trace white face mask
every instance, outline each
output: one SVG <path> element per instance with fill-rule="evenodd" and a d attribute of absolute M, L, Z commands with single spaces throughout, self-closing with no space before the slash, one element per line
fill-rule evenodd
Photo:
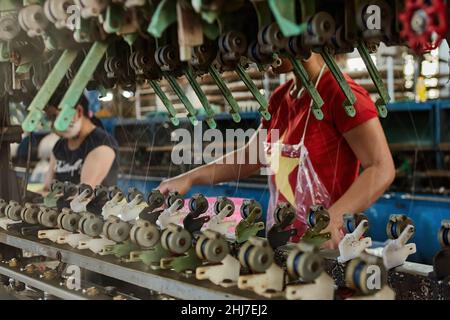
<path fill-rule="evenodd" d="M 72 139 L 78 136 L 81 130 L 81 118 L 74 122 L 71 123 L 66 131 L 56 131 L 57 134 L 64 138 L 71 139 Z"/>

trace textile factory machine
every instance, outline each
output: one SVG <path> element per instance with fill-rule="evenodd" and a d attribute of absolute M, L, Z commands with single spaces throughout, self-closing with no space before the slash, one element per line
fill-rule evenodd
<path fill-rule="evenodd" d="M 256 236 L 265 226 L 260 220 L 262 207 L 256 200 L 245 200 L 236 211 L 234 203 L 225 197 L 219 197 L 212 202 L 201 194 L 195 194 L 185 206 L 185 199 L 175 191 L 165 197 L 155 189 L 146 196 L 133 187 L 125 194 L 118 187 L 87 186 L 55 181 L 41 205 L 27 202 L 23 206 L 15 201 L 0 200 L 1 215 L 0 226 L 3 230 L 0 237 L 1 242 L 48 256 L 57 260 L 43 261 L 34 255 L 5 258 L 9 250 L 3 250 L 2 273 L 13 277 L 18 275 L 32 286 L 38 282 L 57 281 L 61 291 L 72 289 L 79 293 L 58 293 L 64 297 L 101 297 L 126 298 L 132 296 L 133 292 L 118 294 L 123 288 L 111 289 L 81 286 L 85 283 L 79 280 L 79 287 L 74 287 L 64 265 L 73 261 L 90 270 L 129 281 L 178 298 L 187 297 L 180 287 L 197 285 L 207 294 L 206 283 L 212 282 L 218 292 L 216 297 L 249 298 L 326 299 L 395 299 L 396 278 L 400 271 L 408 256 L 416 251 L 415 243 L 407 243 L 414 233 L 414 222 L 404 215 L 392 215 L 386 229 L 389 240 L 379 256 L 368 249 L 373 241 L 364 235 L 369 227 L 369 220 L 362 214 L 350 214 L 343 217 L 347 234 L 339 245 L 337 257 L 335 252 L 320 252 L 319 247 L 330 238 L 330 233 L 324 232 L 330 219 L 327 210 L 320 206 L 311 207 L 307 219 L 309 228 L 296 245 L 288 242 L 297 232 L 290 227 L 295 217 L 295 209 L 285 202 L 278 205 L 274 213 L 275 224 L 267 231 L 267 238 Z M 443 248 L 436 256 L 433 272 L 426 276 L 431 291 L 438 290 L 437 297 L 448 297 L 450 221 L 443 221 L 441 229 L 436 231 Z M 351 288 L 351 293 L 336 291 L 332 270 L 325 267 L 331 262 L 338 263 L 343 269 L 344 284 L 337 283 L 339 287 Z M 149 280 L 139 283 L 144 275 L 133 281 L 123 269 L 133 273 L 144 269 Z M 409 285 L 424 285 L 424 275 L 417 276 Z M 175 283 L 171 286 L 155 281 L 162 276 L 167 277 L 166 281 Z M 379 276 L 378 280 L 370 280 L 374 275 Z M 107 269 L 100 264 L 109 264 Z M 121 271 L 114 272 L 114 266 Z"/>
<path fill-rule="evenodd" d="M 199 121 L 199 111 L 187 97 L 178 80 L 185 78 L 199 99 L 209 128 L 216 128 L 215 113 L 198 81 L 200 76 L 209 75 L 228 103 L 228 111 L 235 122 L 241 122 L 240 107 L 223 78 L 223 71 L 235 72 L 258 103 L 261 118 L 270 119 L 267 100 L 249 76 L 247 70 L 251 65 L 263 70 L 281 66 L 283 56 L 289 59 L 297 76 L 313 100 L 313 114 L 319 120 L 323 118 L 321 98 L 300 61 L 314 52 L 320 53 L 346 97 L 343 107 L 350 118 L 355 115 L 355 98 L 335 59 L 335 54 L 352 52 L 356 48 L 365 64 L 379 95 L 376 104 L 380 117 L 386 117 L 389 95 L 370 55 L 382 42 L 388 46 L 407 46 L 418 55 L 431 50 L 450 37 L 447 25 L 450 7 L 445 1 L 397 0 L 319 0 L 251 0 L 110 0 L 2 0 L 0 4 L 0 72 L 3 83 L 0 87 L 1 148 L 0 157 L 0 242 L 4 243 L 0 268 L 3 282 L 18 292 L 31 287 L 50 296 L 76 299 L 99 298 L 127 299 L 170 296 L 175 298 L 214 299 L 237 298 L 340 299 L 449 298 L 449 221 L 443 221 L 441 229 L 436 231 L 443 249 L 436 255 L 434 266 L 417 266 L 404 261 L 417 249 L 409 240 L 414 233 L 414 222 L 402 215 L 393 215 L 387 226 L 388 243 L 381 251 L 370 250 L 371 240 L 363 235 L 371 222 L 362 214 L 347 215 L 344 222 L 347 232 L 336 253 L 318 249 L 331 236 L 324 232 L 330 218 L 325 207 L 312 207 L 307 219 L 309 227 L 300 244 L 288 243 L 295 230 L 289 228 L 294 218 L 293 208 L 286 204 L 279 204 L 274 218 L 276 222 L 267 232 L 267 238 L 260 236 L 266 225 L 261 220 L 261 205 L 253 200 L 245 200 L 237 212 L 234 203 L 223 196 L 211 202 L 199 193 L 193 196 L 185 207 L 185 199 L 175 192 L 164 197 L 155 190 L 146 195 L 134 188 L 125 193 L 119 189 L 54 182 L 50 194 L 38 200 L 18 189 L 20 184 L 10 167 L 9 143 L 21 141 L 22 131 L 33 132 L 45 121 L 44 109 L 54 92 L 62 87 L 67 88 L 54 127 L 61 131 L 67 129 L 75 113 L 75 105 L 85 89 L 95 89 L 101 92 L 116 86 L 133 92 L 138 84 L 147 83 L 166 107 L 172 125 L 179 126 L 179 115 L 160 84 L 165 81 L 182 103 L 190 123 L 195 126 Z M 26 104 L 28 113 L 20 127 L 9 125 L 9 104 L 14 101 Z M 98 274 L 77 282 L 78 268 Z M 148 289 L 141 293 L 136 287 Z"/>

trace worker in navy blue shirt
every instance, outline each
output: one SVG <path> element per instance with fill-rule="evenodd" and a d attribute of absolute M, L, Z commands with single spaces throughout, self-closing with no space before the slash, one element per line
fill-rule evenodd
<path fill-rule="evenodd" d="M 61 138 L 55 144 L 51 157 L 49 169 L 45 181 L 45 190 L 49 190 L 51 184 L 54 179 L 62 182 L 69 181 L 76 184 L 82 183 L 87 184 L 93 187 L 100 185 L 110 186 L 116 184 L 119 167 L 118 160 L 118 145 L 115 139 L 104 130 L 99 120 L 91 115 L 89 108 L 89 102 L 86 97 L 82 95 L 75 107 L 76 113 L 67 130 L 63 131 L 58 131 L 52 127 L 54 132 Z M 62 94 L 56 94 L 50 101 L 45 110 L 48 118 L 53 123 L 59 113 L 58 106 L 62 98 Z"/>

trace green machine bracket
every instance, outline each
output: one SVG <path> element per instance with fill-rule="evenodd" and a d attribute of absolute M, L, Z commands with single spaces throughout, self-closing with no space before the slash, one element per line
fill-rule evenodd
<path fill-rule="evenodd" d="M 236 10 L 244 5 L 244 0 L 231 0 L 223 1 L 222 6 L 219 10 L 207 10 L 203 9 L 204 2 L 208 6 L 215 2 L 221 2 L 216 0 L 210 1 L 212 0 L 191 0 L 191 3 L 195 11 L 199 12 L 203 20 L 208 23 L 212 23 L 216 21 L 222 13 L 228 11 L 228 12 Z"/>
<path fill-rule="evenodd" d="M 321 233 L 315 230 L 315 228 L 312 228 L 307 230 L 301 239 L 302 242 L 308 243 L 313 245 L 317 247 L 321 247 L 324 243 L 331 239 L 331 233 L 327 232 L 325 233 Z"/>
<path fill-rule="evenodd" d="M 184 255 L 177 257 L 161 258 L 161 268 L 166 269 L 173 269 L 175 272 L 180 273 L 189 270 L 195 271 L 196 268 L 202 265 L 202 261 L 198 257 L 195 250 L 195 247 L 191 247 Z"/>
<path fill-rule="evenodd" d="M 113 34 L 119 34 L 123 25 L 121 24 L 124 20 L 124 16 L 125 12 L 122 6 L 118 4 L 111 3 L 106 10 L 104 23 L 103 24 L 103 28 L 106 33 Z M 131 33 L 127 34 L 123 34 L 122 37 L 126 41 L 131 47 L 138 37 L 138 33 Z"/>
<path fill-rule="evenodd" d="M 302 64 L 298 62 L 294 57 L 288 56 L 293 66 L 295 75 L 300 79 L 303 85 L 311 98 L 313 102 L 312 111 L 317 120 L 323 120 L 324 115 L 321 109 L 324 103 L 324 102 L 317 90 L 315 86 L 310 79 L 308 74 Z"/>
<path fill-rule="evenodd" d="M 66 49 L 62 54 L 41 88 L 32 101 L 28 109 L 28 114 L 22 125 L 22 129 L 26 132 L 32 132 L 37 129 L 37 125 L 43 117 L 43 110 L 67 72 L 77 56 L 77 51 Z"/>
<path fill-rule="evenodd" d="M 297 0 L 285 0 L 281 1 L 277 0 L 267 0 L 273 15 L 275 18 L 284 36 L 287 37 L 296 36 L 306 31 L 308 25 L 305 23 L 298 24 L 296 17 L 296 6 Z"/>
<path fill-rule="evenodd" d="M 212 24 L 218 17 L 219 13 L 218 12 L 206 11 L 201 10 L 202 6 L 202 2 L 205 0 L 192 0 L 192 4 L 195 10 L 200 12 L 202 19 L 208 23 Z"/>
<path fill-rule="evenodd" d="M 123 11 L 121 6 L 117 4 L 112 3 L 107 7 L 105 15 L 105 19 L 103 24 L 103 28 L 105 32 L 110 34 L 117 33 L 120 29 L 122 18 L 122 13 Z"/>
<path fill-rule="evenodd" d="M 134 251 L 130 252 L 130 257 L 129 262 L 132 262 L 141 261 L 147 266 L 158 268 L 160 267 L 160 260 L 166 257 L 170 256 L 170 253 L 162 247 L 161 243 L 158 243 L 157 245 L 152 248 L 148 250 L 138 251 Z"/>
<path fill-rule="evenodd" d="M 169 83 L 169 84 L 185 107 L 188 112 L 188 118 L 192 124 L 194 126 L 198 124 L 198 119 L 196 118 L 197 112 L 197 111 L 187 97 L 184 92 L 180 85 L 178 83 L 175 77 L 165 72 L 163 72 L 164 77 Z"/>
<path fill-rule="evenodd" d="M 259 91 L 255 84 L 246 72 L 242 65 L 238 64 L 236 68 L 236 72 L 237 72 L 240 78 L 260 105 L 259 111 L 262 116 L 265 120 L 270 120 L 271 116 L 269 112 L 268 111 L 268 102 L 265 98 Z"/>
<path fill-rule="evenodd" d="M 107 252 L 112 254 L 118 258 L 121 258 L 126 256 L 130 254 L 130 252 L 138 250 L 139 248 L 138 246 L 130 241 L 126 241 L 123 243 L 113 245 L 109 245 L 105 247 L 105 248 Z"/>
<path fill-rule="evenodd" d="M 328 227 L 330 219 L 328 213 L 327 215 L 319 214 L 319 216 L 314 219 L 315 221 L 314 225 L 309 225 L 309 227 L 302 237 L 300 241 L 311 244 L 317 247 L 321 247 L 324 243 L 331 239 L 331 232 L 322 232 Z"/>
<path fill-rule="evenodd" d="M 51 192 L 45 197 L 43 202 L 45 207 L 50 208 L 55 208 L 57 205 L 57 201 L 59 198 L 58 193 L 56 192 Z"/>
<path fill-rule="evenodd" d="M 98 41 L 93 44 L 73 80 L 69 88 L 65 94 L 59 106 L 60 112 L 55 122 L 55 129 L 59 131 L 66 131 L 76 112 L 74 108 L 82 93 L 95 71 L 101 60 L 105 54 L 108 47 L 108 44 Z"/>
<path fill-rule="evenodd" d="M 177 0 L 162 0 L 158 5 L 152 17 L 151 22 L 147 30 L 147 32 L 157 38 L 160 38 L 166 29 L 172 24 L 177 21 L 177 13 L 176 6 Z"/>
<path fill-rule="evenodd" d="M 237 102 L 233 96 L 229 88 L 227 87 L 225 82 L 218 71 L 217 70 L 212 64 L 209 68 L 209 73 L 219 89 L 231 108 L 231 116 L 233 120 L 237 123 L 241 121 L 240 110 L 240 108 Z"/>
<path fill-rule="evenodd" d="M 270 8 L 267 2 L 266 1 L 252 0 L 253 7 L 254 7 L 257 14 L 259 29 L 260 29 L 272 23 L 272 17 Z M 282 1 L 285 2 L 289 2 L 287 1 Z"/>
<path fill-rule="evenodd" d="M 64 188 L 64 184 L 60 182 L 54 182 L 51 187 L 51 191 L 44 197 L 43 202 L 45 207 L 49 208 L 53 208 L 57 206 L 57 203 L 58 199 L 62 197 Z"/>
<path fill-rule="evenodd" d="M 190 67 L 186 67 L 184 71 L 184 75 L 185 75 L 200 101 L 206 113 L 206 121 L 208 125 L 211 129 L 215 129 L 217 125 L 213 117 L 214 117 L 215 113 L 210 104 L 205 94 L 201 88 L 200 84 L 197 81 Z"/>
<path fill-rule="evenodd" d="M 154 80 L 150 80 L 149 83 L 150 85 L 153 89 L 155 93 L 160 99 L 168 111 L 169 113 L 169 117 L 173 125 L 178 126 L 179 124 L 179 120 L 176 116 L 177 113 L 173 105 L 169 99 L 160 86 L 158 82 Z"/>
<path fill-rule="evenodd" d="M 386 88 L 376 67 L 372 60 L 368 49 L 364 41 L 359 41 L 358 44 L 357 49 L 366 66 L 370 76 L 372 80 L 375 85 L 380 97 L 376 100 L 376 105 L 380 117 L 385 118 L 388 112 L 386 105 L 390 102 L 390 97 Z"/>
<path fill-rule="evenodd" d="M 9 62 L 10 60 L 10 52 L 8 43 L 4 42 L 0 42 L 0 62 Z"/>
<path fill-rule="evenodd" d="M 325 62 L 329 68 L 337 82 L 344 94 L 346 98 L 343 104 L 343 106 L 348 116 L 353 117 L 356 115 L 356 111 L 353 105 L 356 101 L 356 98 L 340 69 L 335 60 L 333 56 L 332 56 L 328 47 L 324 47 L 320 52 Z"/>
<path fill-rule="evenodd" d="M 241 220 L 235 229 L 235 235 L 237 243 L 242 243 L 247 241 L 251 236 L 255 236 L 257 233 L 265 228 L 264 222 L 259 222 L 255 223 L 256 219 L 261 215 L 261 208 L 255 207 L 246 218 Z"/>

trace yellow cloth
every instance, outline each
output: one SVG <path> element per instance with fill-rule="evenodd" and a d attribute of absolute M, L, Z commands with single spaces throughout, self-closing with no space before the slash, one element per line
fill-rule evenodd
<path fill-rule="evenodd" d="M 273 147 L 269 156 L 269 160 L 272 170 L 274 174 L 274 180 L 278 191 L 294 208 L 296 207 L 295 198 L 295 190 L 291 185 L 289 181 L 289 175 L 295 170 L 299 163 L 299 159 L 283 156 L 281 152 L 281 147 L 282 143 L 281 141 L 279 147 Z M 279 139 L 282 141 L 284 136 Z"/>
<path fill-rule="evenodd" d="M 27 186 L 27 190 L 31 191 L 32 192 L 36 192 L 36 193 L 42 190 L 43 190 L 44 186 L 44 184 L 40 183 L 29 183 Z"/>

